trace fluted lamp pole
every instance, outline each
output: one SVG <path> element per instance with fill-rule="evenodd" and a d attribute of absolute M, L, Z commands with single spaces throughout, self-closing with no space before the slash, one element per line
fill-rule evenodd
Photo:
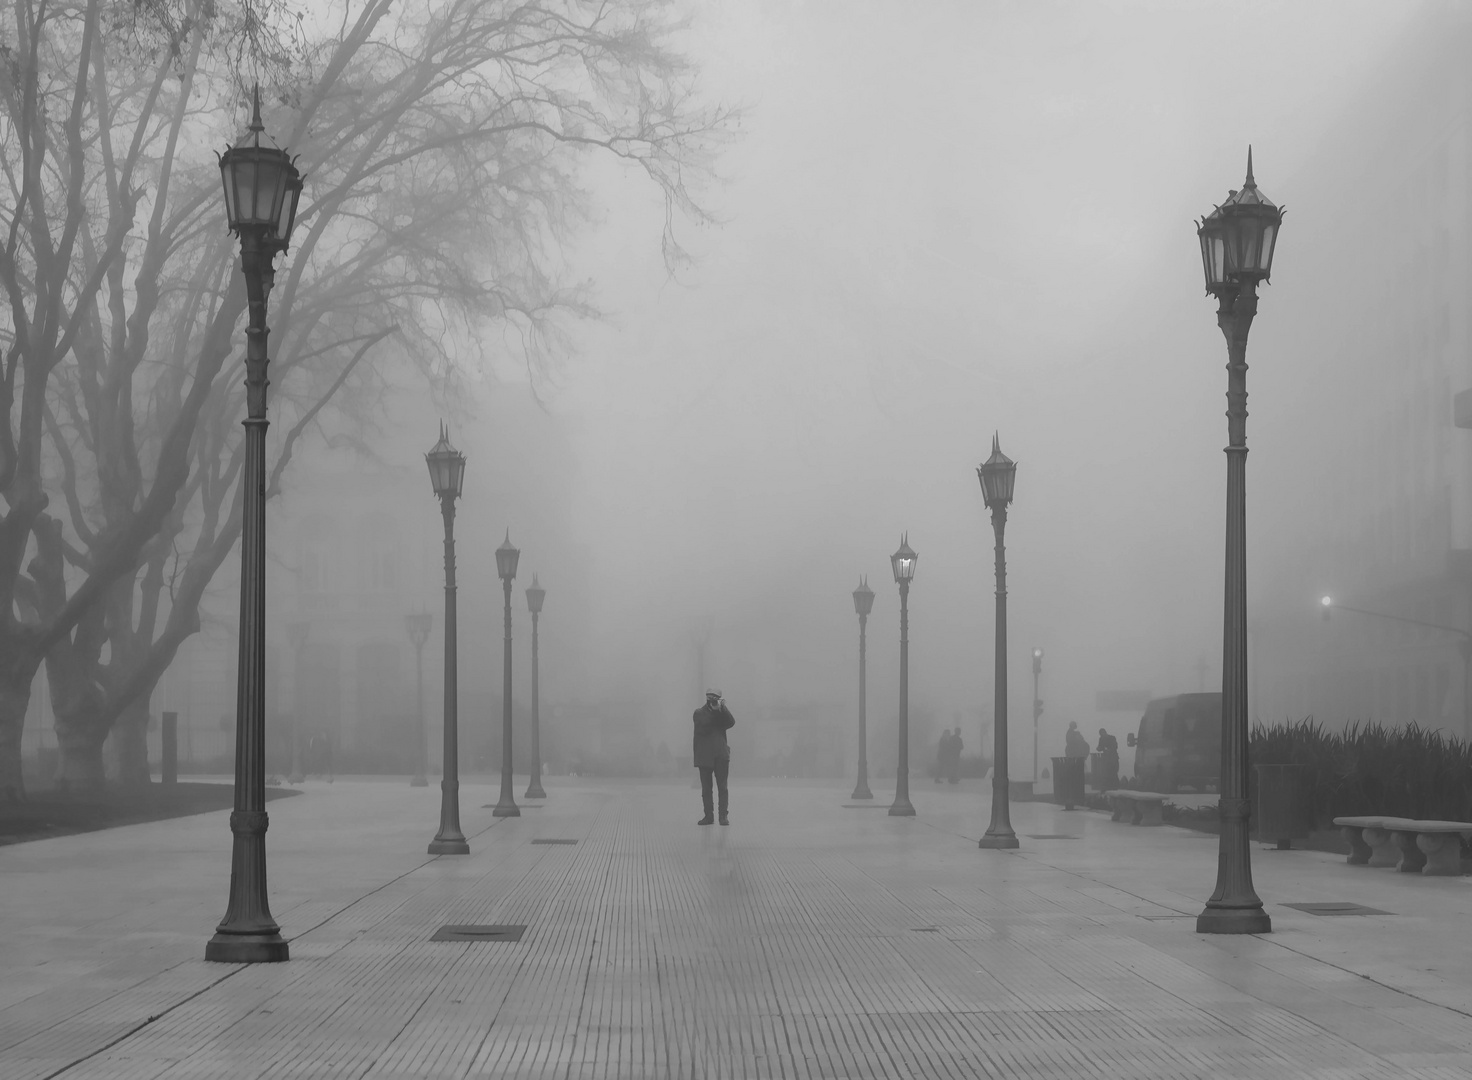
<path fill-rule="evenodd" d="M 287 961 L 290 952 L 268 907 L 265 839 L 269 821 L 265 805 L 265 539 L 267 391 L 267 301 L 274 279 L 274 257 L 288 249 L 303 178 L 286 150 L 261 145 L 262 127 L 258 87 L 253 93 L 253 112 L 246 136 L 219 157 L 229 228 L 239 236 L 249 312 L 246 359 L 247 416 L 245 426 L 245 458 L 241 482 L 243 502 L 234 804 L 230 820 L 232 836 L 231 880 L 227 912 L 206 947 L 206 960 L 238 963 Z"/>
<path fill-rule="evenodd" d="M 539 619 L 545 597 L 545 589 L 540 586 L 538 578 L 534 573 L 533 584 L 526 589 L 526 597 L 532 620 L 531 669 L 531 752 L 530 779 L 524 798 L 545 799 L 546 795 L 541 782 L 541 767 L 539 721 Z"/>
<path fill-rule="evenodd" d="M 460 825 L 459 807 L 458 752 L 458 655 L 454 533 L 455 500 L 462 492 L 466 458 L 449 441 L 447 427 L 441 423 L 439 440 L 426 456 L 434 493 L 440 499 L 444 531 L 445 595 L 444 610 L 443 749 L 441 816 L 439 831 L 428 846 L 428 854 L 469 854 L 469 847 Z"/>
<path fill-rule="evenodd" d="M 978 844 L 982 849 L 1015 849 L 1020 845 L 1010 821 L 1010 806 L 1008 746 L 1007 607 L 1005 548 L 1004 537 L 1007 509 L 1013 497 L 1016 463 L 1000 451 L 998 437 L 994 435 L 991 457 L 976 469 L 986 505 L 991 512 L 994 540 L 996 598 L 995 605 L 994 706 L 994 738 L 991 823 Z"/>
<path fill-rule="evenodd" d="M 1257 308 L 1257 284 L 1268 280 L 1283 212 L 1256 187 L 1249 147 L 1245 185 L 1199 222 L 1198 231 L 1207 293 L 1218 299 L 1218 324 L 1226 340 L 1228 352 L 1228 432 L 1222 699 L 1219 857 L 1217 886 L 1197 920 L 1198 933 L 1270 933 L 1272 923 L 1253 887 L 1250 850 L 1248 674 L 1245 531 L 1246 387 L 1246 343 Z"/>
<path fill-rule="evenodd" d="M 872 610 L 875 594 L 868 586 L 866 578 L 861 578 L 859 585 L 852 593 L 859 626 L 859 685 L 857 782 L 851 798 L 866 800 L 874 798 L 868 782 L 866 715 L 866 629 L 867 619 Z"/>
<path fill-rule="evenodd" d="M 505 540 L 495 553 L 498 574 L 503 584 L 504 604 L 503 701 L 503 715 L 501 781 L 500 797 L 493 811 L 493 817 L 520 817 L 520 811 L 514 799 L 513 788 L 512 668 L 512 632 L 511 593 L 520 553 L 510 542 L 508 529 Z"/>
<path fill-rule="evenodd" d="M 1033 737 L 1032 760 L 1033 781 L 1035 785 L 1038 781 L 1039 729 L 1039 721 L 1043 711 L 1043 704 L 1039 694 L 1039 683 L 1044 653 L 1042 648 L 1035 647 L 1032 652 L 1033 678 Z"/>
<path fill-rule="evenodd" d="M 291 737 L 291 770 L 287 780 L 291 784 L 299 784 L 304 782 L 301 758 L 301 733 L 304 718 L 302 714 L 304 702 L 302 682 L 303 658 L 304 647 L 309 633 L 310 623 L 298 620 L 287 624 L 287 639 L 292 652 L 294 668 L 296 708 L 293 717 Z"/>
<path fill-rule="evenodd" d="M 917 554 L 909 547 L 906 533 L 899 548 L 891 557 L 893 575 L 899 588 L 900 600 L 900 661 L 898 741 L 896 775 L 896 794 L 888 812 L 890 816 L 912 816 L 916 813 L 909 796 L 908 641 L 908 597 L 918 558 Z"/>
<path fill-rule="evenodd" d="M 405 615 L 406 631 L 416 651 L 416 771 L 410 782 L 410 786 L 420 787 L 427 786 L 427 754 L 424 709 L 423 666 L 423 650 L 432 628 L 432 614 L 426 612 Z"/>

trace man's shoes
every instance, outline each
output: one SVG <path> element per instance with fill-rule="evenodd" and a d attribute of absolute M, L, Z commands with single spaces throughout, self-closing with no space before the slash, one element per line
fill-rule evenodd
<path fill-rule="evenodd" d="M 722 814 L 719 819 L 719 824 L 723 826 L 729 826 L 729 820 L 728 815 Z"/>
<path fill-rule="evenodd" d="M 706 815 L 697 822 L 698 825 L 703 826 L 708 826 L 714 824 L 714 819 L 710 815 Z"/>

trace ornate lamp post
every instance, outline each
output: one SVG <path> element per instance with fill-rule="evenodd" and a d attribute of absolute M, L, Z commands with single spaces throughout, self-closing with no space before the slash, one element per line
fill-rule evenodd
<path fill-rule="evenodd" d="M 1246 388 L 1246 347 L 1249 330 L 1257 309 L 1257 284 L 1268 280 L 1283 212 L 1259 191 L 1254 180 L 1250 147 L 1244 185 L 1198 224 L 1206 291 L 1219 301 L 1218 324 L 1226 340 L 1228 352 L 1228 427 L 1223 660 L 1219 862 L 1216 888 L 1196 922 L 1198 933 L 1269 933 L 1271 921 L 1253 887 L 1250 862 L 1248 780 L 1248 694 L 1245 529 Z"/>
<path fill-rule="evenodd" d="M 268 908 L 265 842 L 269 819 L 265 807 L 265 433 L 267 425 L 267 299 L 274 280 L 274 256 L 288 249 L 303 179 L 286 150 L 260 145 L 261 123 L 257 88 L 248 134 L 219 158 L 229 227 L 240 239 L 249 310 L 246 363 L 247 415 L 245 422 L 245 462 L 242 476 L 243 512 L 234 806 L 230 821 L 233 838 L 230 893 L 226 913 L 206 947 L 206 960 L 229 962 L 286 962 L 289 951 Z"/>
<path fill-rule="evenodd" d="M 1004 536 L 1007 507 L 1013 499 L 1016 463 L 1000 451 L 998 437 L 994 435 L 991 457 L 976 469 L 986 505 L 991 512 L 995 541 L 995 576 L 996 582 L 994 694 L 994 757 L 991 824 L 979 842 L 981 848 L 1015 849 L 1020 845 L 1010 822 L 1008 759 L 1008 692 L 1007 673 L 1005 551 Z M 1040 669 L 1040 652 L 1035 661 L 1035 670 Z"/>
<path fill-rule="evenodd" d="M 469 846 L 460 827 L 458 765 L 458 655 L 455 562 L 453 528 L 455 499 L 461 495 L 466 458 L 449 443 L 447 428 L 441 423 L 439 440 L 426 456 L 434 493 L 440 499 L 444 528 L 445 594 L 444 628 L 443 750 L 441 822 L 438 832 L 427 848 L 430 854 L 469 854 Z"/>
<path fill-rule="evenodd" d="M 287 783 L 299 784 L 304 782 L 300 753 L 300 736 L 303 720 L 302 711 L 303 697 L 301 688 L 302 684 L 303 652 L 311 624 L 305 621 L 293 621 L 287 625 L 287 636 L 294 660 L 294 668 L 296 708 L 292 723 L 291 744 L 291 768 Z"/>
<path fill-rule="evenodd" d="M 432 628 L 432 614 L 425 612 L 405 616 L 406 631 L 416 651 L 416 771 L 410 782 L 410 786 L 427 786 L 427 751 L 424 724 L 424 702 L 422 653 Z"/>
<path fill-rule="evenodd" d="M 894 800 L 888 812 L 890 816 L 915 816 L 915 810 L 909 798 L 909 775 L 908 760 L 909 738 L 908 696 L 908 593 L 915 571 L 918 556 L 908 545 L 906 533 L 899 548 L 891 557 L 893 575 L 899 587 L 901 620 L 900 649 L 899 710 L 898 751 L 896 773 L 896 792 Z"/>
<path fill-rule="evenodd" d="M 1038 780 L 1038 748 L 1039 722 L 1043 709 L 1042 701 L 1039 696 L 1039 682 L 1044 652 L 1041 648 L 1035 647 L 1032 652 L 1034 684 L 1033 705 L 1033 751 L 1032 756 L 1034 785 Z"/>
<path fill-rule="evenodd" d="M 504 597 L 503 709 L 501 784 L 500 798 L 493 811 L 493 817 L 521 816 L 513 794 L 512 679 L 512 635 L 511 592 L 520 552 L 509 542 L 509 529 L 505 540 L 495 553 L 498 574 L 502 581 Z"/>
<path fill-rule="evenodd" d="M 532 620 L 531 670 L 532 674 L 531 707 L 531 727 L 532 749 L 529 784 L 524 797 L 542 799 L 547 797 L 541 782 L 541 767 L 539 729 L 539 694 L 538 625 L 546 590 L 541 587 L 535 573 L 533 583 L 526 591 L 526 597 Z"/>
<path fill-rule="evenodd" d="M 867 585 L 867 578 L 861 578 L 861 582 L 852 594 L 859 623 L 859 711 L 857 784 L 850 798 L 857 799 L 870 799 L 874 797 L 869 787 L 867 776 L 866 729 L 866 629 L 867 619 L 872 610 L 875 594 Z"/>

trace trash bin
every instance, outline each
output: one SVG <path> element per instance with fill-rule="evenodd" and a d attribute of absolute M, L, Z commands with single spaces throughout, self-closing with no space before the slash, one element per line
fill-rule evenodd
<path fill-rule="evenodd" d="M 1291 849 L 1291 839 L 1307 839 L 1314 825 L 1313 774 L 1311 767 L 1306 765 L 1258 764 L 1256 770 L 1256 796 L 1253 808 L 1254 829 L 1260 842 L 1275 841 L 1279 850 Z"/>
<path fill-rule="evenodd" d="M 1053 757 L 1053 779 L 1054 801 L 1063 804 L 1065 810 L 1072 810 L 1076 805 L 1084 803 L 1084 783 L 1085 759 L 1081 757 Z"/>

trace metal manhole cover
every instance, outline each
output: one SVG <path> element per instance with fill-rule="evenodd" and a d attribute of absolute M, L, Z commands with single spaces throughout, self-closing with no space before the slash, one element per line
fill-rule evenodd
<path fill-rule="evenodd" d="M 531 841 L 532 844 L 555 845 L 575 845 L 579 841 L 575 839 L 558 839 L 538 838 Z"/>
<path fill-rule="evenodd" d="M 526 925 L 446 925 L 439 928 L 431 937 L 430 941 L 478 941 L 511 942 L 519 941 L 526 929 Z"/>
<path fill-rule="evenodd" d="M 1392 913 L 1350 902 L 1317 902 L 1315 903 L 1290 903 L 1283 905 L 1317 916 L 1387 915 Z"/>
<path fill-rule="evenodd" d="M 1027 834 L 1029 839 L 1040 840 L 1066 840 L 1079 839 L 1079 836 L 1071 834 Z"/>

